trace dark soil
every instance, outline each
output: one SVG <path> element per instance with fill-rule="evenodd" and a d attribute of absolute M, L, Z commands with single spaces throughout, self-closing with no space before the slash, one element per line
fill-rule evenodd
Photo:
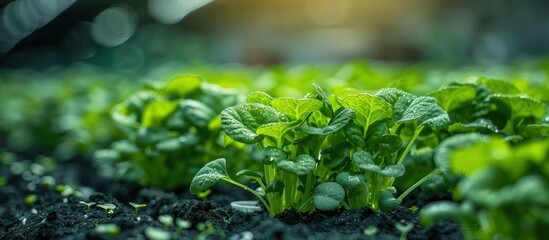
<path fill-rule="evenodd" d="M 395 223 L 414 224 L 413 230 L 408 234 L 408 239 L 463 239 L 458 225 L 451 222 L 441 222 L 429 227 L 422 226 L 418 221 L 418 212 L 413 212 L 408 207 L 414 205 L 419 207 L 429 202 L 448 198 L 449 194 L 428 195 L 415 193 L 401 206 L 388 213 L 375 213 L 366 208 L 355 210 L 341 210 L 303 214 L 291 210 L 271 218 L 266 212 L 256 213 L 245 213 L 233 210 L 228 206 L 232 200 L 253 200 L 253 196 L 242 190 L 228 186 L 216 187 L 206 200 L 200 200 L 189 194 L 187 189 L 170 192 L 152 188 L 141 188 L 135 184 L 123 183 L 90 175 L 88 179 L 83 178 L 79 184 L 90 188 L 79 188 L 85 193 L 90 193 L 87 200 L 100 204 L 111 203 L 117 206 L 112 216 L 106 216 L 104 210 L 94 206 L 89 213 L 84 205 L 78 202 L 83 200 L 74 195 L 64 196 L 54 188 L 38 184 L 33 192 L 28 190 L 29 181 L 25 181 L 21 176 L 12 174 L 6 165 L 0 165 L 0 175 L 7 177 L 7 184 L 0 188 L 0 239 L 148 239 L 144 230 L 151 226 L 170 232 L 175 239 L 195 239 L 205 237 L 209 239 L 333 239 L 399 239 L 400 233 L 395 227 Z M 190 221 L 193 225 L 178 236 L 176 227 L 166 227 L 158 221 L 158 216 L 167 214 L 173 217 Z M 96 232 L 95 226 L 108 223 L 116 224 L 121 230 L 118 234 L 110 236 Z M 148 204 L 136 215 L 128 201 Z M 363 232 L 367 226 L 374 226 L 379 230 L 375 236 L 367 237 Z M 36 193 L 37 199 L 34 203 L 25 203 L 25 196 Z M 61 167 L 57 169 L 76 171 L 90 170 L 88 168 L 73 169 Z M 54 175 L 57 179 L 64 174 L 58 171 Z M 208 222 L 213 227 L 204 229 Z"/>

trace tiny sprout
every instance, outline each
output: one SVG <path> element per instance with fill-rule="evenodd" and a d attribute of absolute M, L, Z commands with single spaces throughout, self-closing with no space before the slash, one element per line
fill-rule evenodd
<path fill-rule="evenodd" d="M 114 209 L 116 209 L 116 207 L 115 205 L 110 203 L 105 203 L 107 204 L 98 204 L 97 207 L 103 208 L 105 210 L 105 214 L 107 217 L 110 216 L 114 213 Z"/>
<path fill-rule="evenodd" d="M 371 237 L 375 236 L 378 232 L 378 228 L 375 226 L 371 225 L 367 227 L 363 230 L 364 235 Z"/>
<path fill-rule="evenodd" d="M 84 205 L 87 206 L 87 212 L 90 213 L 91 207 L 97 203 L 95 202 L 89 202 L 89 203 L 82 201 L 79 202 L 79 203 Z"/>
<path fill-rule="evenodd" d="M 414 225 L 413 223 L 406 224 L 396 223 L 395 226 L 399 232 L 401 232 L 400 240 L 406 240 L 407 238 L 408 233 L 413 229 Z"/>
<path fill-rule="evenodd" d="M 177 218 L 175 222 L 176 222 L 177 229 L 175 234 L 177 235 L 175 236 L 180 236 L 183 232 L 185 230 L 190 228 L 191 226 L 191 222 L 187 220 Z"/>
<path fill-rule="evenodd" d="M 209 189 L 206 190 L 197 194 L 197 197 L 200 199 L 204 199 L 210 195 L 211 194 L 211 190 Z"/>
<path fill-rule="evenodd" d="M 159 222 L 160 222 L 167 227 L 169 227 L 173 226 L 173 217 L 169 215 L 160 215 L 158 218 Z"/>
<path fill-rule="evenodd" d="M 100 224 L 95 227 L 95 232 L 96 232 L 100 234 L 104 234 L 109 236 L 113 236 L 119 233 L 121 229 L 120 228 L 118 225 L 114 224 Z"/>
<path fill-rule="evenodd" d="M 415 213 L 416 211 L 417 213 L 418 207 L 414 205 L 415 206 L 412 206 L 408 209 L 411 211 Z"/>
<path fill-rule="evenodd" d="M 171 239 L 171 234 L 165 230 L 148 226 L 145 230 L 145 235 L 150 239 L 163 240 L 167 240 Z"/>
<path fill-rule="evenodd" d="M 138 214 L 138 210 L 139 208 L 143 208 L 147 206 L 147 204 L 141 204 L 130 202 L 129 203 L 133 208 L 134 206 L 136 217 Z"/>

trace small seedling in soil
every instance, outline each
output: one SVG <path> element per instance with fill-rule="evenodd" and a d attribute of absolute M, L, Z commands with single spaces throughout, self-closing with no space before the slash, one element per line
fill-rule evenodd
<path fill-rule="evenodd" d="M 371 237 L 375 236 L 378 232 L 378 231 L 377 227 L 376 227 L 372 225 L 371 225 L 367 227 L 366 227 L 363 232 L 365 236 Z"/>
<path fill-rule="evenodd" d="M 105 213 L 106 217 L 110 217 L 114 212 L 114 209 L 116 209 L 116 207 L 115 205 L 110 203 L 105 203 L 107 204 L 102 204 L 96 205 L 99 207 L 105 210 Z"/>
<path fill-rule="evenodd" d="M 400 233 L 401 233 L 400 238 L 400 240 L 406 240 L 407 238 L 408 233 L 410 233 L 414 226 L 415 225 L 411 223 L 407 224 L 396 223 L 395 226 Z"/>
<path fill-rule="evenodd" d="M 95 205 L 97 203 L 95 202 L 88 202 L 80 201 L 79 203 L 84 205 L 87 206 L 87 212 L 90 213 L 91 209 L 91 207 Z"/>
<path fill-rule="evenodd" d="M 168 215 L 160 215 L 158 218 L 159 222 L 163 224 L 164 226 L 169 227 L 173 226 L 174 225 L 173 218 L 172 216 Z"/>
<path fill-rule="evenodd" d="M 121 230 L 119 226 L 115 224 L 100 224 L 95 227 L 95 232 L 100 234 L 104 234 L 109 236 L 113 236 L 118 234 L 120 231 Z"/>
<path fill-rule="evenodd" d="M 141 204 L 130 202 L 129 203 L 133 208 L 134 206 L 135 211 L 135 215 L 138 216 L 138 210 L 139 208 L 143 208 L 147 206 L 147 204 Z"/>
<path fill-rule="evenodd" d="M 145 234 L 148 239 L 159 240 L 167 240 L 171 239 L 171 235 L 169 232 L 159 228 L 151 227 L 147 227 L 145 230 Z"/>

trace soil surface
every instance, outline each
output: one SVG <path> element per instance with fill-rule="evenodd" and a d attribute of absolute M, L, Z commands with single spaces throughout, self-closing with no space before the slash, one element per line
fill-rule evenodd
<path fill-rule="evenodd" d="M 56 177 L 58 186 L 69 175 L 73 180 L 75 175 L 80 176 L 76 192 L 72 193 L 39 183 L 36 176 L 32 174 L 13 174 L 8 166 L 0 165 L 0 176 L 6 177 L 6 184 L 0 187 L 0 239 L 150 239 L 146 229 L 153 227 L 169 234 L 172 239 L 267 239 L 271 240 L 280 239 L 399 239 L 401 234 L 394 224 L 413 224 L 413 228 L 406 239 L 463 239 L 458 224 L 450 222 L 442 222 L 426 227 L 421 225 L 418 220 L 418 211 L 412 211 L 409 207 L 415 205 L 420 207 L 429 202 L 449 198 L 449 194 L 429 195 L 414 193 L 399 207 L 388 213 L 375 213 L 368 209 L 346 210 L 341 209 L 333 211 L 302 214 L 295 211 L 286 211 L 275 217 L 270 217 L 265 211 L 258 213 L 244 213 L 230 208 L 230 202 L 238 200 L 254 200 L 253 196 L 240 189 L 229 186 L 216 186 L 205 200 L 201 200 L 189 193 L 187 189 L 167 191 L 106 179 L 93 175 L 90 166 L 85 166 L 85 160 L 72 167 L 70 162 L 59 165 L 56 171 L 49 174 Z M 176 219 L 188 220 L 192 225 L 187 229 L 179 229 L 175 226 L 168 226 L 157 220 L 162 215 L 169 215 Z M 93 205 L 88 213 L 87 206 L 79 203 L 82 199 L 80 193 L 84 195 L 84 200 L 100 204 L 111 203 L 117 207 L 111 215 L 107 215 L 103 209 Z M 118 233 L 111 235 L 97 231 L 96 226 L 104 224 L 115 224 L 121 229 Z M 128 202 L 146 203 L 147 207 L 140 209 L 137 215 Z M 378 233 L 368 236 L 364 234 L 364 228 L 375 226 Z M 36 201 L 24 200 L 32 194 L 36 195 Z M 29 191 L 29 183 L 35 186 L 34 191 Z"/>

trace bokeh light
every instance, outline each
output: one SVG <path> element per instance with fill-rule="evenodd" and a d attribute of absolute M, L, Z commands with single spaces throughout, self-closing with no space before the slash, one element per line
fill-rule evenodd
<path fill-rule="evenodd" d="M 122 6 L 113 6 L 103 11 L 94 19 L 91 31 L 93 39 L 99 44 L 108 47 L 115 47 L 127 41 L 132 36 L 136 29 L 137 25 L 137 20 L 135 14 L 130 8 Z"/>
<path fill-rule="evenodd" d="M 178 22 L 184 17 L 191 12 L 213 1 L 214 0 L 149 0 L 148 5 L 149 14 L 157 21 L 166 24 L 173 24 Z"/>

